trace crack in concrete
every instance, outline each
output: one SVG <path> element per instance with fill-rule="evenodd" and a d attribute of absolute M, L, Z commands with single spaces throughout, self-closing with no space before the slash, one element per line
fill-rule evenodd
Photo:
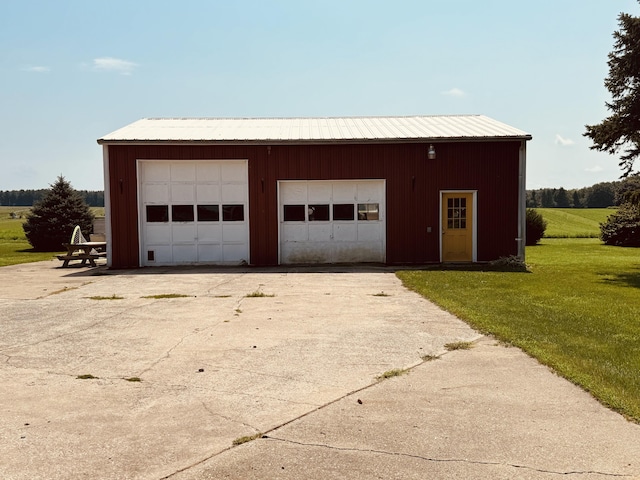
<path fill-rule="evenodd" d="M 208 405 L 203 401 L 201 403 L 205 411 L 212 416 L 218 417 L 228 421 L 234 423 L 242 425 L 251 429 L 257 433 L 261 432 L 259 429 L 251 425 L 236 419 L 221 414 L 210 409 Z"/>
<path fill-rule="evenodd" d="M 5 355 L 4 351 L 8 349 L 22 348 L 27 347 L 31 347 L 39 345 L 45 343 L 57 340 L 61 338 L 74 335 L 91 329 L 101 324 L 105 323 L 107 319 L 102 320 L 98 321 L 79 329 L 68 332 L 62 333 L 58 335 L 43 339 L 30 343 L 19 344 L 6 347 L 0 352 L 0 354 Z"/>
<path fill-rule="evenodd" d="M 404 457 L 432 462 L 453 463 L 463 463 L 475 465 L 502 466 L 510 467 L 518 469 L 524 469 L 540 473 L 545 473 L 559 475 L 599 475 L 613 477 L 632 477 L 632 474 L 624 474 L 604 472 L 590 470 L 582 471 L 578 470 L 564 471 L 558 471 L 505 462 L 474 460 L 450 458 L 438 458 L 400 452 L 392 452 L 383 450 L 371 449 L 363 449 L 351 447 L 341 447 L 318 443 L 307 443 L 264 435 L 263 434 L 262 439 L 277 441 L 301 446 L 323 448 L 340 451 L 367 453 L 392 456 Z"/>
<path fill-rule="evenodd" d="M 219 287 L 225 285 L 227 285 L 247 275 L 247 273 L 241 273 L 237 276 L 229 276 L 231 277 L 221 281 L 206 291 L 208 295 L 211 295 L 213 290 L 214 290 Z"/>
<path fill-rule="evenodd" d="M 74 335 L 78 333 L 84 332 L 118 317 L 123 313 L 121 311 L 85 326 L 72 331 L 66 332 L 30 343 L 17 344 L 6 346 L 0 349 L 0 354 L 4 354 L 4 351 L 8 349 L 28 347 L 36 346 L 41 344 L 59 339 L 65 337 Z M 145 308 L 145 306 L 131 307 L 126 308 L 131 311 L 137 310 Z M 79 309 L 66 313 L 75 313 L 79 311 L 84 311 L 84 309 Z"/>
<path fill-rule="evenodd" d="M 189 332 L 191 333 L 186 334 L 180 338 L 178 342 L 177 342 L 162 355 L 153 362 L 146 368 L 139 372 L 136 376 L 141 377 L 146 373 L 153 369 L 160 363 L 165 360 L 169 358 L 172 352 L 182 344 L 186 338 L 195 334 L 194 332 Z"/>

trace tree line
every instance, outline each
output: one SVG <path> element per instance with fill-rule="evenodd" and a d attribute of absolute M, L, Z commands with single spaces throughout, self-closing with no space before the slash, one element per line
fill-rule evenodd
<path fill-rule="evenodd" d="M 43 198 L 51 189 L 38 189 L 36 190 L 14 190 L 0 191 L 0 206 L 32 206 Z M 79 190 L 77 191 L 89 207 L 104 207 L 104 191 L 97 191 Z"/>
<path fill-rule="evenodd" d="M 620 181 L 608 182 L 602 182 L 591 186 L 578 189 L 550 188 L 546 188 L 531 190 L 527 190 L 527 208 L 604 208 L 620 205 L 628 192 L 636 190 L 640 190 L 640 176 L 630 176 Z"/>

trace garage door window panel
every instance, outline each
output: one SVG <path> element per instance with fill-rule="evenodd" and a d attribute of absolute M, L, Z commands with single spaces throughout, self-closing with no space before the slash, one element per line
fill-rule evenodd
<path fill-rule="evenodd" d="M 379 203 L 365 203 L 363 204 L 358 204 L 358 221 L 379 221 Z"/>
<path fill-rule="evenodd" d="M 194 209 L 193 205 L 172 205 L 172 222 L 194 222 Z"/>
<path fill-rule="evenodd" d="M 220 217 L 219 214 L 219 205 L 197 205 L 197 216 L 198 222 L 218 222 Z"/>
<path fill-rule="evenodd" d="M 333 221 L 354 221 L 354 204 L 333 204 Z"/>
<path fill-rule="evenodd" d="M 168 206 L 166 205 L 146 205 L 146 214 L 147 222 L 152 223 L 165 223 L 169 221 Z"/>
<path fill-rule="evenodd" d="M 244 221 L 244 205 L 222 205 L 223 215 L 223 222 L 237 222 Z"/>
<path fill-rule="evenodd" d="M 308 210 L 308 221 L 329 221 L 330 219 L 329 213 L 330 209 L 328 204 L 323 205 L 319 204 L 317 205 L 309 205 Z"/>
<path fill-rule="evenodd" d="M 306 209 L 305 205 L 284 205 L 283 209 L 284 219 L 285 222 L 303 222 L 306 220 L 305 215 L 305 209 Z"/>

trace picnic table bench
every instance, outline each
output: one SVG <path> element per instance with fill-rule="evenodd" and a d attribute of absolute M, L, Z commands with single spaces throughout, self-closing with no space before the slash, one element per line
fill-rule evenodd
<path fill-rule="evenodd" d="M 81 261 L 81 265 L 86 265 L 88 262 L 91 267 L 95 267 L 98 265 L 95 262 L 96 259 L 106 257 L 106 242 L 101 242 L 89 241 L 91 242 L 73 243 L 66 243 L 62 245 L 67 249 L 67 255 L 58 255 L 57 258 L 63 262 L 62 268 L 67 267 L 71 261 Z"/>

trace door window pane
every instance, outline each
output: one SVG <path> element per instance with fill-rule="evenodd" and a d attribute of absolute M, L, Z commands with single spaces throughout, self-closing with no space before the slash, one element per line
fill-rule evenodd
<path fill-rule="evenodd" d="M 329 204 L 325 205 L 309 205 L 308 209 L 308 213 L 309 221 L 329 221 Z"/>
<path fill-rule="evenodd" d="M 154 223 L 163 223 L 168 222 L 169 218 L 168 213 L 168 205 L 146 205 L 146 214 L 147 222 Z"/>
<path fill-rule="evenodd" d="M 284 221 L 300 221 L 305 222 L 305 205 L 284 205 Z"/>
<path fill-rule="evenodd" d="M 244 221 L 244 205 L 222 205 L 223 213 L 223 221 L 227 222 L 240 221 Z"/>
<path fill-rule="evenodd" d="M 447 227 L 451 229 L 465 229 L 466 227 L 467 213 L 466 198 L 447 198 Z"/>
<path fill-rule="evenodd" d="M 354 220 L 354 204 L 333 204 L 333 220 L 336 221 L 341 221 L 339 220 L 345 221 Z"/>
<path fill-rule="evenodd" d="M 194 222 L 194 209 L 193 205 L 172 205 L 172 222 Z"/>
<path fill-rule="evenodd" d="M 358 221 L 375 221 L 379 220 L 379 203 L 367 203 L 365 204 L 358 204 Z"/>
<path fill-rule="evenodd" d="M 197 205 L 197 217 L 199 222 L 212 221 L 219 221 L 219 205 Z"/>

